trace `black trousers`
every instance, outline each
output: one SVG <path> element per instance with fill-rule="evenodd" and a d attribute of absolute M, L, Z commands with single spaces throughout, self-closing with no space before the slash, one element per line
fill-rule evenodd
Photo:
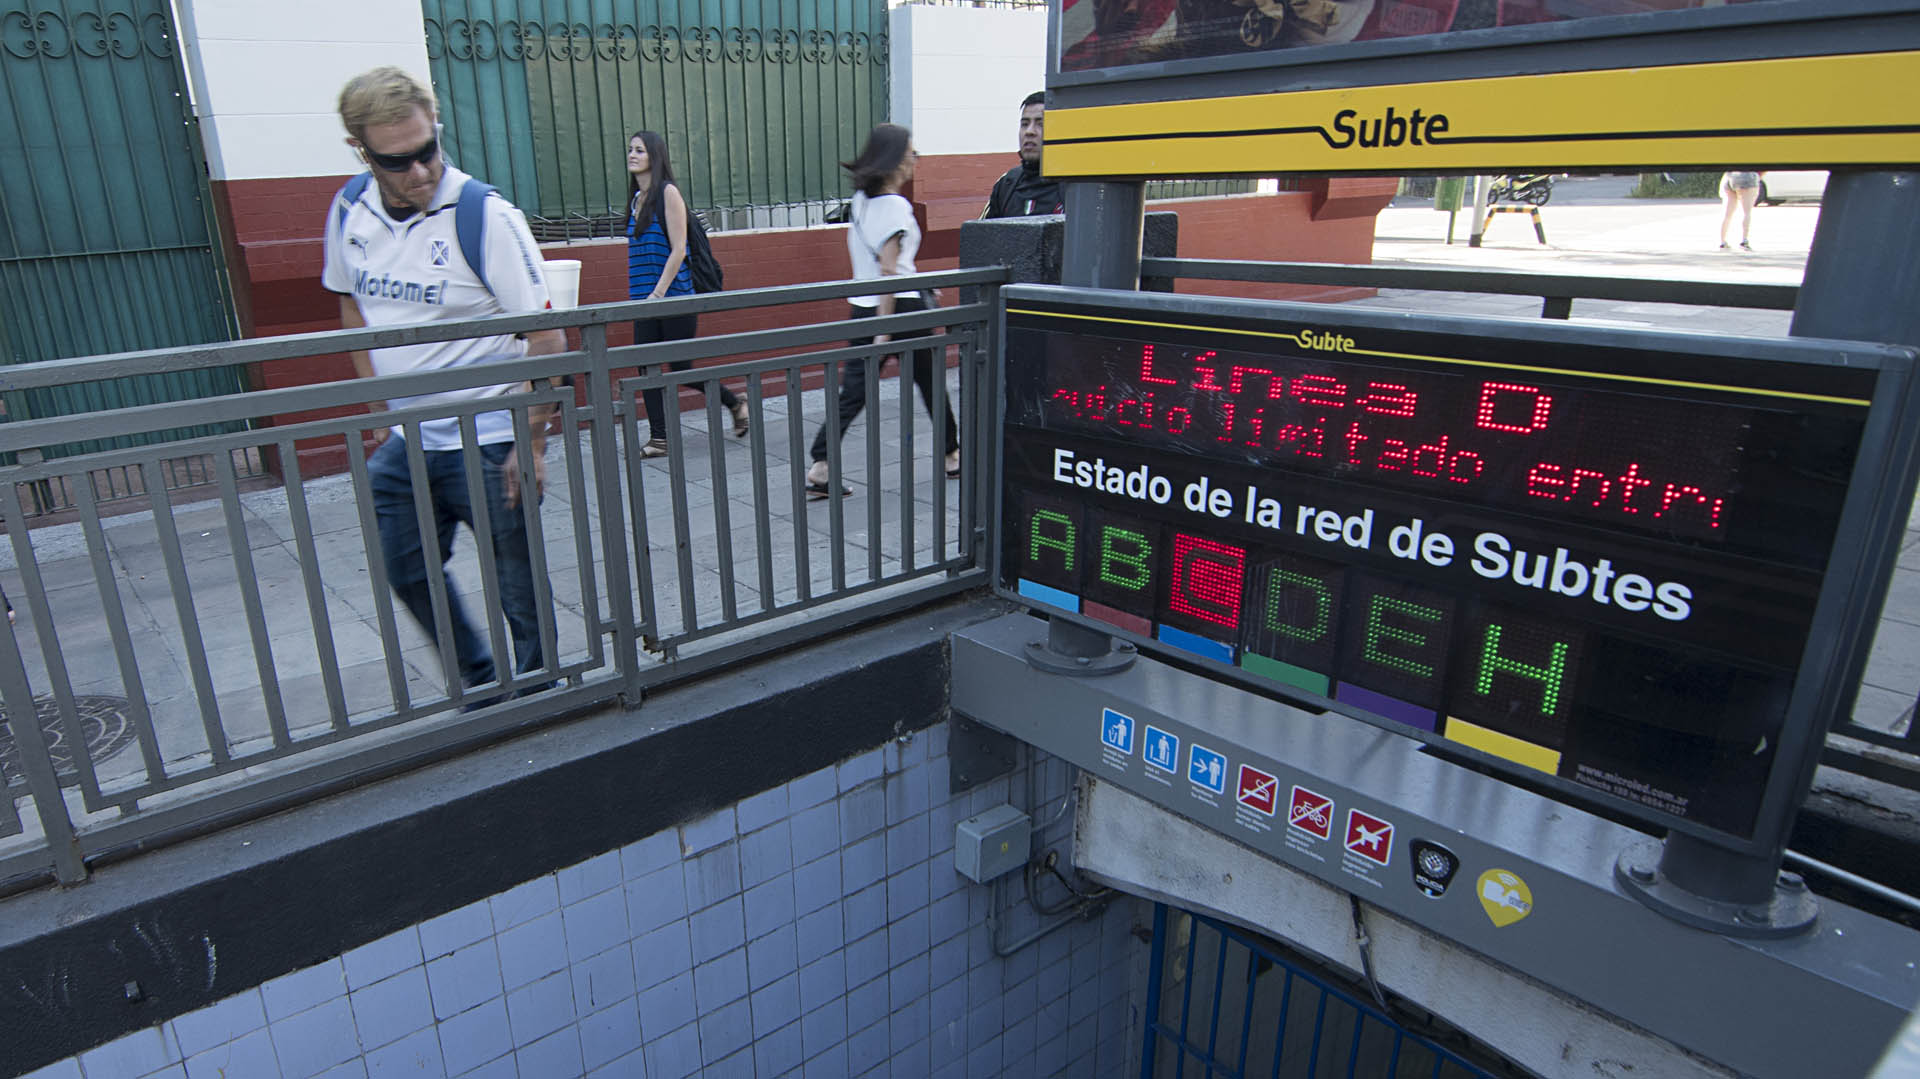
<path fill-rule="evenodd" d="M 668 318 L 635 321 L 633 325 L 635 344 L 643 344 L 691 339 L 697 335 L 698 315 L 683 315 Z M 646 408 L 650 439 L 664 440 L 666 436 L 664 394 L 658 387 L 641 391 Z M 723 408 L 732 409 L 737 401 L 736 395 L 722 383 L 720 387 L 720 397 Z M 666 365 L 671 371 L 689 370 L 693 361 L 681 360 Z"/>
<path fill-rule="evenodd" d="M 844 430 L 864 409 L 866 402 L 866 385 L 874 360 L 848 362 L 842 365 L 842 374 L 836 410 L 820 428 L 812 443 L 810 455 L 812 461 L 827 461 L 829 436 L 837 440 Z M 935 378 L 945 374 L 936 366 L 934 349 L 920 349 L 913 352 L 912 366 L 913 378 L 931 417 L 934 403 L 933 388 Z M 958 450 L 957 425 L 950 401 L 944 402 L 944 416 L 934 417 L 945 454 Z M 928 309 L 919 297 L 898 297 L 895 306 L 895 313 L 907 313 Z M 850 306 L 853 318 L 872 318 L 876 313 L 876 308 Z M 930 328 L 895 336 L 895 341 L 933 335 Z M 875 338 L 869 336 L 850 340 L 856 346 L 871 344 Z"/>

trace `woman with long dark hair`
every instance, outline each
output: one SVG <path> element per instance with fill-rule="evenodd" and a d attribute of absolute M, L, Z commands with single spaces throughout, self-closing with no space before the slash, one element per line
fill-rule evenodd
<path fill-rule="evenodd" d="M 882 123 L 872 130 L 859 157 L 845 165 L 855 189 L 850 208 L 847 244 L 855 280 L 871 280 L 916 273 L 914 262 L 922 236 L 910 204 L 899 192 L 913 177 L 917 157 L 907 127 Z M 845 364 L 837 405 L 812 442 L 806 485 L 808 498 L 825 498 L 831 493 L 828 460 L 828 437 L 837 438 L 865 406 L 867 380 L 876 361 L 860 360 Z M 852 318 L 879 317 L 927 309 L 934 296 L 908 290 L 849 298 Z M 934 408 L 934 379 L 944 373 L 936 370 L 934 349 L 917 349 L 913 354 L 913 378 L 931 416 Z M 944 448 L 946 475 L 954 478 L 959 472 L 957 426 L 951 406 L 945 402 L 944 415 L 933 417 Z M 852 339 L 854 346 L 889 342 L 890 335 Z M 910 338 L 932 335 L 930 328 L 901 335 Z"/>
<path fill-rule="evenodd" d="M 675 183 L 664 139 L 654 131 L 640 130 L 629 138 L 626 161 L 630 180 L 628 235 L 629 298 L 654 299 L 693 294 L 687 244 L 689 208 Z M 635 344 L 691 339 L 697 334 L 697 314 L 634 321 Z M 659 388 L 643 389 L 650 439 L 641 447 L 640 457 L 666 456 L 664 395 Z M 719 388 L 722 404 L 733 417 L 733 433 L 740 437 L 748 432 L 750 417 L 747 404 L 723 384 Z M 670 363 L 670 370 L 686 370 L 692 361 L 682 360 Z"/>

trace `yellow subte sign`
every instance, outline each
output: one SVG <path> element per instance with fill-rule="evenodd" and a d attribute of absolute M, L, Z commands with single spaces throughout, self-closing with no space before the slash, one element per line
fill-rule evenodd
<path fill-rule="evenodd" d="M 1498 171 L 1525 168 L 1908 165 L 1920 160 L 1920 52 L 1903 51 L 1500 77 L 1047 110 L 1044 170 L 1052 178 L 1227 175 L 1231 174 Z"/>

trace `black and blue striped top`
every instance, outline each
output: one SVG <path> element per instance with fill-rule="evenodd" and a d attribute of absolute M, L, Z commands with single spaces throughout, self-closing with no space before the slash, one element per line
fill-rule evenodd
<path fill-rule="evenodd" d="M 629 294 L 630 299 L 642 299 L 651 296 L 673 248 L 664 228 L 662 218 L 665 211 L 664 198 L 660 208 L 644 232 L 634 235 L 635 218 L 630 210 L 627 233 L 629 242 L 628 260 Z M 690 295 L 694 293 L 690 270 L 690 258 L 683 258 L 671 286 L 663 295 L 670 296 Z"/>

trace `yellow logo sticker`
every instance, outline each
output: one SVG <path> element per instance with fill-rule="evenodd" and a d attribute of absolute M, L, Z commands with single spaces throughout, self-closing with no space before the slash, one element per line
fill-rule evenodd
<path fill-rule="evenodd" d="M 1504 928 L 1525 918 L 1532 911 L 1533 899 L 1528 885 L 1516 874 L 1502 869 L 1490 869 L 1478 877 L 1477 895 L 1488 916 L 1496 927 Z"/>

